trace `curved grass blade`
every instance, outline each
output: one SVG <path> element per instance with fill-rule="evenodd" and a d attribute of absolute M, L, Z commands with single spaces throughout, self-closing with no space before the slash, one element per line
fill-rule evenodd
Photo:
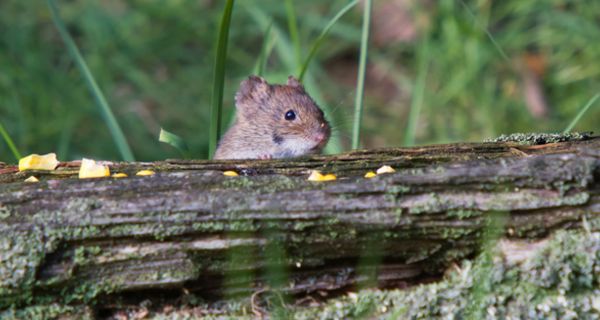
<path fill-rule="evenodd" d="M 70 55 L 71 55 L 79 69 L 104 119 L 115 142 L 123 160 L 128 161 L 135 161 L 132 151 L 114 115 L 81 54 L 74 41 L 68 32 L 59 14 L 58 9 L 54 0 L 46 0 L 50 9 L 53 21 L 62 39 L 65 44 Z"/>
<path fill-rule="evenodd" d="M 271 37 L 273 22 L 271 21 L 265 31 L 263 37 L 263 41 L 257 62 L 254 69 L 254 74 L 259 76 L 263 76 L 266 68 L 267 61 L 272 51 L 275 44 L 275 37 Z"/>
<path fill-rule="evenodd" d="M 232 12 L 233 10 L 234 0 L 227 0 L 222 17 L 220 22 L 219 31 L 217 38 L 215 56 L 214 74 L 213 83 L 211 105 L 211 116 L 209 136 L 209 158 L 213 157 L 220 135 L 221 129 L 222 107 L 224 80 L 226 63 L 227 45 Z"/>
<path fill-rule="evenodd" d="M 352 145 L 352 149 L 357 149 L 359 146 L 360 132 L 360 128 L 363 109 L 364 91 L 364 84 L 368 49 L 369 31 L 371 12 L 372 4 L 372 0 L 365 0 L 365 5 L 364 9 L 360 51 L 358 77 L 357 75 L 357 83 L 353 126 Z"/>
<path fill-rule="evenodd" d="M 404 146 L 410 146 L 414 145 L 418 120 L 420 115 L 425 95 L 426 77 L 428 72 L 430 56 L 429 55 L 429 42 L 428 35 L 425 35 L 418 50 L 417 56 L 418 62 L 417 77 L 413 91 L 410 108 L 407 126 L 404 138 Z"/>
<path fill-rule="evenodd" d="M 294 57 L 296 65 L 296 68 L 300 68 L 301 56 L 301 45 L 299 35 L 297 22 L 295 10 L 293 4 L 293 0 L 285 0 L 285 6 L 288 25 L 288 30 L 290 35 L 290 39 L 292 43 L 294 51 Z"/>
<path fill-rule="evenodd" d="M 190 154 L 188 146 L 182 138 L 175 134 L 165 130 L 161 127 L 158 140 L 161 142 L 166 143 L 172 146 L 178 150 L 186 160 L 190 158 Z"/>
<path fill-rule="evenodd" d="M 0 133 L 7 144 L 16 160 L 17 161 L 19 161 L 22 157 L 15 145 L 13 141 L 6 131 L 1 123 L 0 124 Z"/>
<path fill-rule="evenodd" d="M 596 101 L 600 97 L 600 93 L 598 93 L 589 100 L 587 104 L 583 107 L 563 132 L 563 134 L 565 134 L 571 131 L 577 123 L 582 117 Z"/>
<path fill-rule="evenodd" d="M 502 57 L 506 62 L 511 63 L 511 61 L 507 54 L 504 51 L 495 39 L 491 33 L 486 27 L 482 26 L 477 22 L 477 18 L 474 13 L 468 5 L 462 0 L 460 0 L 461 3 L 475 23 L 475 25 L 485 32 L 487 36 L 496 49 Z"/>
<path fill-rule="evenodd" d="M 322 31 L 318 37 L 313 43 L 310 50 L 308 55 L 301 67 L 300 72 L 298 76 L 299 81 L 303 81 L 302 80 L 305 74 L 311 61 L 324 40 L 328 34 L 330 30 L 342 16 L 343 16 L 358 3 L 358 0 L 354 0 L 349 3 L 340 10 L 329 22 Z"/>

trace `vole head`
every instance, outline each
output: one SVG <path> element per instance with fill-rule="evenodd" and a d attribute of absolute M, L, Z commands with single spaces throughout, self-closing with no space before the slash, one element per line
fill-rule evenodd
<path fill-rule="evenodd" d="M 330 134 L 330 128 L 322 111 L 305 91 L 304 87 L 294 77 L 290 76 L 286 85 L 272 85 L 267 83 L 265 79 L 255 76 L 251 76 L 242 82 L 240 88 L 235 97 L 239 124 L 252 127 L 244 129 L 255 131 L 248 132 L 262 139 L 268 139 L 274 151 L 273 157 L 277 158 L 298 156 L 320 151 L 328 141 Z"/>

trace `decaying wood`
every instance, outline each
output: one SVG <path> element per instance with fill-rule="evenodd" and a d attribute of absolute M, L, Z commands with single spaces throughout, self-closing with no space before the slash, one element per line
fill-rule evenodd
<path fill-rule="evenodd" d="M 377 273 L 377 285 L 384 287 L 400 287 L 437 278 L 454 262 L 474 256 L 480 249 L 484 231 L 500 227 L 508 238 L 541 239 L 555 229 L 581 227 L 597 229 L 600 210 L 600 138 L 591 137 L 583 140 L 528 146 L 510 142 L 473 144 L 459 144 L 353 152 L 332 156 L 322 156 L 286 161 L 190 161 L 176 160 L 152 163 L 111 163 L 111 172 L 127 172 L 130 178 L 76 179 L 77 166 L 66 164 L 53 172 L 17 172 L 13 166 L 0 167 L 0 308 L 50 302 L 110 304 L 122 297 L 178 296 L 193 293 L 202 297 L 247 292 L 283 283 L 285 292 L 294 293 L 327 292 L 369 283 L 369 274 Z M 312 168 L 337 174 L 338 180 L 329 182 L 310 182 L 305 179 Z M 364 174 L 385 164 L 393 166 L 397 172 L 366 179 Z M 135 171 L 150 168 L 157 172 L 155 176 L 135 177 Z M 39 183 L 20 182 L 32 174 L 41 178 Z M 221 173 L 226 170 L 236 170 L 241 176 L 228 178 Z"/>

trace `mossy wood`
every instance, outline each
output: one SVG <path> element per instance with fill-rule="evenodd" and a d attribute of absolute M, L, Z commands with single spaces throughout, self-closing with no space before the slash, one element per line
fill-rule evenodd
<path fill-rule="evenodd" d="M 77 163 L 66 163 L 53 172 L 17 172 L 14 166 L 0 165 L 0 308 L 57 302 L 64 304 L 94 303 L 98 306 L 128 296 L 148 298 L 193 293 L 202 297 L 247 292 L 279 283 L 289 293 L 324 292 L 375 284 L 385 287 L 398 287 L 439 278 L 451 263 L 472 257 L 480 250 L 482 236 L 494 216 L 506 216 L 501 234 L 516 238 L 542 238 L 555 229 L 578 228 L 583 224 L 597 230 L 600 207 L 600 138 L 586 136 L 571 141 L 530 145 L 512 142 L 466 143 L 420 147 L 362 151 L 284 161 L 167 161 L 151 163 L 111 163 L 111 172 L 127 172 L 130 178 L 77 179 Z M 312 168 L 337 175 L 337 181 L 311 182 L 305 179 Z M 365 179 L 364 174 L 383 165 L 392 165 L 397 172 Z M 150 168 L 158 172 L 152 176 L 136 177 L 135 171 Z M 20 182 L 31 175 L 39 176 L 41 183 Z M 241 176 L 229 177 L 221 174 L 226 170 L 236 170 Z M 377 282 L 369 282 L 368 274 L 377 273 Z"/>

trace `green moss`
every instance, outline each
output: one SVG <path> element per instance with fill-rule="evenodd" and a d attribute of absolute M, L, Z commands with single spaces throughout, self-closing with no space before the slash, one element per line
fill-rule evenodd
<path fill-rule="evenodd" d="M 76 249 L 75 250 L 73 259 L 73 263 L 76 265 L 84 265 L 88 263 L 93 260 L 102 253 L 102 249 L 98 246 L 94 246 L 90 247 L 81 246 Z"/>
<path fill-rule="evenodd" d="M 232 189 L 239 188 L 251 188 L 257 185 L 257 183 L 255 180 L 248 177 L 242 176 L 237 176 L 235 177 L 231 177 L 223 181 L 222 184 L 224 188 Z"/>
<path fill-rule="evenodd" d="M 209 221 L 205 222 L 195 222 L 192 224 L 192 228 L 196 231 L 205 232 L 219 232 L 224 230 L 226 226 L 226 224 L 222 222 L 216 222 Z"/>
<path fill-rule="evenodd" d="M 460 239 L 474 232 L 476 232 L 477 231 L 471 228 L 462 228 L 452 227 L 450 228 L 443 228 L 441 231 L 441 236 L 445 239 Z"/>
<path fill-rule="evenodd" d="M 458 210 L 451 210 L 447 211 L 446 215 L 450 218 L 456 217 L 457 218 L 461 220 L 465 219 L 469 219 L 469 218 L 482 216 L 482 212 L 480 211 L 474 210 L 456 209 Z"/>
<path fill-rule="evenodd" d="M 95 299 L 98 295 L 113 292 L 122 286 L 122 284 L 127 280 L 114 278 L 99 282 L 91 282 L 87 281 L 79 282 L 75 281 L 70 285 L 65 286 L 62 291 L 61 298 L 62 302 L 68 304 L 76 302 L 79 303 L 89 303 Z"/>
<path fill-rule="evenodd" d="M 12 213 L 12 210 L 7 206 L 0 206 L 0 220 L 2 220 L 10 217 Z"/>
<path fill-rule="evenodd" d="M 383 195 L 384 200 L 390 204 L 395 204 L 397 199 L 397 194 L 393 193 L 387 193 Z"/>
<path fill-rule="evenodd" d="M 396 196 L 399 195 L 407 193 L 411 191 L 411 188 L 407 186 L 401 185 L 391 185 L 385 188 L 388 193 L 395 194 Z"/>
<path fill-rule="evenodd" d="M 39 294 L 33 295 L 34 289 L 38 286 L 47 287 L 59 282 L 63 285 L 65 281 L 72 281 L 72 284 L 66 283 L 64 288 L 69 288 L 62 296 L 62 301 L 91 301 L 99 292 L 109 292 L 118 286 L 112 283 L 97 284 L 79 283 L 77 279 L 69 279 L 72 275 L 67 271 L 59 276 L 41 281 L 36 280 L 36 271 L 49 253 L 54 252 L 60 243 L 97 236 L 101 231 L 93 226 L 89 227 L 65 226 L 71 224 L 85 225 L 93 218 L 87 214 L 99 204 L 93 199 L 69 201 L 64 210 L 51 211 L 43 210 L 29 216 L 23 216 L 35 225 L 44 226 L 35 228 L 26 232 L 15 230 L 2 230 L 4 236 L 0 238 L 0 303 L 0 308 L 6 308 L 10 306 L 37 303 L 48 300 L 44 295 Z M 82 246 L 75 249 L 73 256 L 73 266 L 84 265 L 101 253 L 101 249 L 97 246 L 89 247 Z"/>
<path fill-rule="evenodd" d="M 238 188 L 248 190 L 252 190 L 260 187 L 261 191 L 270 192 L 276 192 L 284 190 L 294 189 L 298 188 L 299 177 L 290 177 L 283 175 L 278 175 L 276 176 L 269 176 L 249 177 L 243 176 L 231 177 L 223 181 L 222 184 L 224 188 L 232 189 L 236 189 Z"/>
<path fill-rule="evenodd" d="M 585 215 L 584 218 L 584 227 L 588 230 L 600 230 L 600 215 L 594 214 L 590 215 Z"/>
<path fill-rule="evenodd" d="M 516 203 L 512 193 L 490 193 L 483 204 L 480 206 L 489 208 L 489 210 L 503 210 L 508 207 L 533 207 L 541 208 L 551 206 L 574 206 L 587 203 L 590 197 L 588 192 L 580 192 L 567 196 L 561 196 L 551 197 L 530 193 L 523 192 L 520 195 L 518 204 Z M 417 214 L 447 211 L 448 201 L 443 197 L 446 195 L 432 192 L 420 202 L 409 208 L 409 213 L 413 214 Z M 469 210 L 473 207 L 478 208 L 475 199 L 466 198 L 464 203 L 465 208 L 456 210 Z M 511 206 L 506 206 L 508 201 Z"/>
<path fill-rule="evenodd" d="M 393 319 L 477 319 L 481 318 L 548 319 L 597 319 L 600 315 L 597 298 L 600 294 L 600 233 L 570 232 L 558 232 L 534 257 L 525 262 L 517 264 L 505 262 L 495 251 L 488 251 L 473 261 L 466 261 L 443 281 L 420 286 L 406 290 L 363 290 L 333 299 L 318 307 L 296 307 L 289 305 L 283 310 L 267 294 L 263 294 L 262 308 L 266 314 L 275 317 L 282 314 L 291 319 L 353 319 L 360 318 Z M 251 319 L 255 317 L 252 311 L 253 302 L 248 298 L 224 301 L 220 305 L 216 314 L 201 315 L 201 319 Z M 151 319 L 199 319 L 188 306 L 169 314 L 155 314 Z M 213 305 L 196 301 L 195 306 L 202 310 L 215 310 Z"/>
<path fill-rule="evenodd" d="M 92 312 L 84 307 L 78 307 L 55 304 L 48 304 L 46 305 L 38 305 L 27 307 L 17 310 L 12 308 L 6 311 L 0 312 L 0 319 L 7 320 L 20 320 L 24 319 L 33 320 L 59 319 L 64 320 L 71 319 L 75 320 L 76 319 L 81 320 L 94 319 Z"/>
<path fill-rule="evenodd" d="M 32 230 L 31 232 L 7 231 L 6 236 L 0 237 L 0 273 L 0 309 L 5 308 L 12 304 L 14 300 L 31 301 L 36 269 L 38 265 L 42 262 L 48 249 L 53 247 L 55 243 L 53 240 L 45 238 L 40 230 Z M 20 296 L 8 298 L 6 298 L 18 292 Z"/>
<path fill-rule="evenodd" d="M 428 194 L 427 200 L 419 204 L 414 205 L 408 209 L 410 214 L 420 214 L 426 212 L 437 212 L 442 211 L 446 204 L 446 201 L 441 201 L 439 195 L 433 192 Z"/>
<path fill-rule="evenodd" d="M 397 207 L 393 209 L 394 218 L 394 222 L 397 226 L 398 225 L 400 224 L 403 213 L 403 209 L 401 207 Z"/>
<path fill-rule="evenodd" d="M 271 180 L 269 183 L 269 188 L 266 190 L 269 192 L 274 192 L 282 190 L 286 190 L 295 189 L 298 187 L 298 180 L 301 178 L 295 178 L 287 176 L 281 175 L 274 181 Z"/>
<path fill-rule="evenodd" d="M 48 236 L 52 236 L 58 239 L 72 240 L 83 239 L 89 238 L 99 234 L 101 230 L 94 226 L 87 226 L 83 227 L 69 227 L 53 229 L 49 229 L 46 233 Z"/>
<path fill-rule="evenodd" d="M 313 227 L 317 224 L 313 221 L 298 221 L 300 222 L 295 222 L 293 225 L 293 230 L 296 231 L 302 231 L 309 228 Z"/>
<path fill-rule="evenodd" d="M 590 138 L 592 134 L 591 132 L 570 132 L 565 134 L 561 133 L 515 133 L 507 135 L 502 135 L 496 138 L 490 139 L 486 139 L 485 142 L 515 142 L 524 145 L 536 145 L 561 142 L 586 140 Z"/>
<path fill-rule="evenodd" d="M 125 225 L 121 225 L 111 226 L 107 231 L 108 236 L 113 237 L 133 236 L 141 234 L 146 232 L 148 228 L 145 224 L 135 225 L 127 224 Z"/>
<path fill-rule="evenodd" d="M 582 232 L 561 232 L 529 262 L 517 265 L 504 262 L 496 255 L 484 255 L 473 262 L 464 262 L 459 272 L 451 274 L 450 278 L 438 283 L 420 286 L 410 290 L 394 290 L 386 291 L 368 290 L 336 299 L 317 309 L 297 309 L 294 319 L 343 319 L 361 317 L 392 319 L 430 319 L 479 317 L 529 319 L 563 319 L 568 318 L 592 319 L 600 316 L 600 309 L 598 303 L 600 272 L 600 233 L 587 234 Z M 475 306 L 474 301 L 480 302 Z"/>
<path fill-rule="evenodd" d="M 561 196 L 561 200 L 560 205 L 565 206 L 575 206 L 584 204 L 588 202 L 590 197 L 589 193 L 585 192 L 580 192 L 573 195 L 562 197 Z"/>
<path fill-rule="evenodd" d="M 154 225 L 152 229 L 152 233 L 155 239 L 159 241 L 163 241 L 167 238 L 178 235 L 183 234 L 189 228 L 184 225 L 175 225 L 157 224 L 159 225 Z"/>

